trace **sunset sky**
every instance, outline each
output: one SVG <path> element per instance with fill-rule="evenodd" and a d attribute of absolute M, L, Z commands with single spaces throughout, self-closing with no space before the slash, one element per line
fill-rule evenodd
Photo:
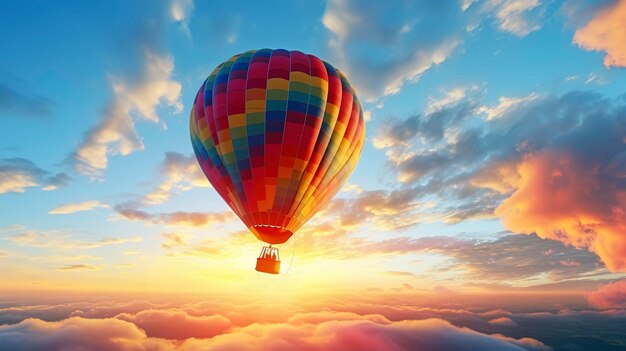
<path fill-rule="evenodd" d="M 0 350 L 55 350 L 78 345 L 90 350 L 316 349 L 437 350 L 577 350 L 626 350 L 626 173 L 626 0 L 571 0 L 267 1 L 171 1 L 17 1 L 0 3 L 0 289 Z M 189 139 L 189 113 L 199 86 L 216 66 L 237 53 L 260 48 L 282 48 L 314 54 L 342 70 L 359 95 L 367 122 L 366 141 L 359 164 L 341 192 L 282 247 L 283 275 L 273 276 L 256 272 L 253 267 L 262 245 L 232 212 L 201 173 Z"/>

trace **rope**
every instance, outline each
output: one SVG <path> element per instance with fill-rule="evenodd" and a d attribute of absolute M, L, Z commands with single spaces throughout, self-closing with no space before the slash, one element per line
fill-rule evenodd
<path fill-rule="evenodd" d="M 292 246 L 293 246 L 292 256 L 287 270 L 285 273 L 281 274 L 281 276 L 287 275 L 291 269 L 295 254 L 296 238 L 296 236 L 294 232 L 293 238 L 293 242 Z"/>

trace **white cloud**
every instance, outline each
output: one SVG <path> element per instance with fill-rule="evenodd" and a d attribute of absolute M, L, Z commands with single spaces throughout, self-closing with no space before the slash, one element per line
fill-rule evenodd
<path fill-rule="evenodd" d="M 342 187 L 341 192 L 347 193 L 360 194 L 364 191 L 359 185 L 352 183 L 347 183 Z"/>
<path fill-rule="evenodd" d="M 530 33 L 541 28 L 540 20 L 543 16 L 543 9 L 541 6 L 541 0 L 489 0 L 486 5 L 486 9 L 494 13 L 497 20 L 499 29 L 503 31 L 508 32 L 520 37 L 524 37 Z"/>
<path fill-rule="evenodd" d="M 175 22 L 180 24 L 182 30 L 186 35 L 190 37 L 191 33 L 188 24 L 188 20 L 194 8 L 193 0 L 173 0 L 170 5 L 169 12 L 170 18 Z"/>
<path fill-rule="evenodd" d="M 606 77 L 600 73 L 593 73 L 593 72 L 588 75 L 586 80 L 585 81 L 585 85 L 593 84 L 600 85 L 604 85 L 608 83 Z"/>
<path fill-rule="evenodd" d="M 438 99 L 431 97 L 429 97 L 427 106 L 424 112 L 427 114 L 429 114 L 456 103 L 464 99 L 469 92 L 473 92 L 479 89 L 480 86 L 474 85 L 467 87 L 455 87 L 444 92 L 444 96 Z"/>
<path fill-rule="evenodd" d="M 39 185 L 31 174 L 23 173 L 19 171 L 10 171 L 6 172 L 0 172 L 0 194 L 10 192 L 23 192 L 29 187 L 33 187 Z"/>
<path fill-rule="evenodd" d="M 192 155 L 187 157 L 181 154 L 173 152 L 167 152 L 164 160 L 161 166 L 161 173 L 165 176 L 165 180 L 159 185 L 157 189 L 147 195 L 143 198 L 142 202 L 149 205 L 160 204 L 168 200 L 171 196 L 173 192 L 180 192 L 187 191 L 194 187 L 210 187 L 210 184 L 206 178 L 197 162 L 196 158 Z"/>
<path fill-rule="evenodd" d="M 487 120 L 493 120 L 498 119 L 505 115 L 511 111 L 517 108 L 522 104 L 534 101 L 540 98 L 540 95 L 536 93 L 532 93 L 524 97 L 499 97 L 498 104 L 490 107 L 486 106 L 483 106 L 478 109 L 478 113 L 485 113 L 487 117 Z"/>
<path fill-rule="evenodd" d="M 109 208 L 109 205 L 96 200 L 92 200 L 90 201 L 86 201 L 78 203 L 71 203 L 62 205 L 57 207 L 53 209 L 48 212 L 50 214 L 70 214 L 83 211 L 90 211 L 99 208 Z"/>
<path fill-rule="evenodd" d="M 335 56 L 332 62 L 344 71 L 361 96 L 368 101 L 373 101 L 384 95 L 391 95 L 399 92 L 405 82 L 415 80 L 434 65 L 442 63 L 460 43 L 459 34 L 463 32 L 464 24 L 457 18 L 462 12 L 461 7 L 434 3 L 421 6 L 408 2 L 394 1 L 383 3 L 366 3 L 355 1 L 330 0 L 327 5 L 322 21 L 324 25 L 332 34 L 329 45 Z M 429 16 L 424 16 L 426 6 Z"/>
<path fill-rule="evenodd" d="M 75 166 L 76 170 L 86 175 L 97 176 L 107 167 L 109 155 L 115 154 L 127 155 L 135 151 L 143 149 L 144 146 L 135 128 L 135 118 L 146 120 L 156 123 L 160 121 L 155 109 L 162 104 L 174 108 L 175 112 L 181 112 L 183 107 L 180 101 L 181 84 L 171 78 L 174 67 L 173 58 L 146 49 L 143 53 L 142 69 L 138 79 L 126 79 L 110 75 L 110 80 L 113 92 L 113 99 L 106 105 L 104 115 L 98 124 L 86 133 L 83 140 L 74 154 Z"/>
<path fill-rule="evenodd" d="M 50 172 L 40 168 L 31 161 L 21 158 L 0 159 L 0 194 L 13 192 L 22 193 L 28 188 L 41 186 L 43 190 L 47 191 L 56 190 L 58 187 L 67 185 L 71 178 L 64 173 L 59 173 L 51 176 Z"/>

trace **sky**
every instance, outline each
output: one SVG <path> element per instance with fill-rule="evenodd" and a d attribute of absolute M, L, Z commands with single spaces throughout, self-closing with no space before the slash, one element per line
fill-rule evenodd
<path fill-rule="evenodd" d="M 2 2 L 0 11 L 0 210 L 0 350 L 82 347 L 91 350 L 303 349 L 538 350 L 626 349 L 626 135 L 626 0 L 430 0 L 371 2 L 350 0 L 261 2 L 172 0 L 168 1 L 38 1 Z M 344 188 L 285 244 L 280 245 L 284 273 L 276 277 L 256 272 L 253 265 L 262 245 L 230 210 L 201 172 L 189 141 L 189 115 L 198 88 L 215 67 L 237 53 L 263 48 L 283 48 L 316 55 L 343 71 L 361 100 L 367 131 L 362 157 Z"/>

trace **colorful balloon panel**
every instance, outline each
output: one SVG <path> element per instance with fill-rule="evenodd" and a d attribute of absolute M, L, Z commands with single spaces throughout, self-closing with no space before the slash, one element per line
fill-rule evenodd
<path fill-rule="evenodd" d="M 232 57 L 217 67 L 208 77 L 197 93 L 190 117 L 190 131 L 193 148 L 203 172 L 219 194 L 252 232 L 261 240 L 270 244 L 283 243 L 333 197 L 345 182 L 358 162 L 363 147 L 365 128 L 362 110 L 355 92 L 344 75 L 331 65 L 314 56 L 295 51 L 263 49 L 249 51 Z"/>

